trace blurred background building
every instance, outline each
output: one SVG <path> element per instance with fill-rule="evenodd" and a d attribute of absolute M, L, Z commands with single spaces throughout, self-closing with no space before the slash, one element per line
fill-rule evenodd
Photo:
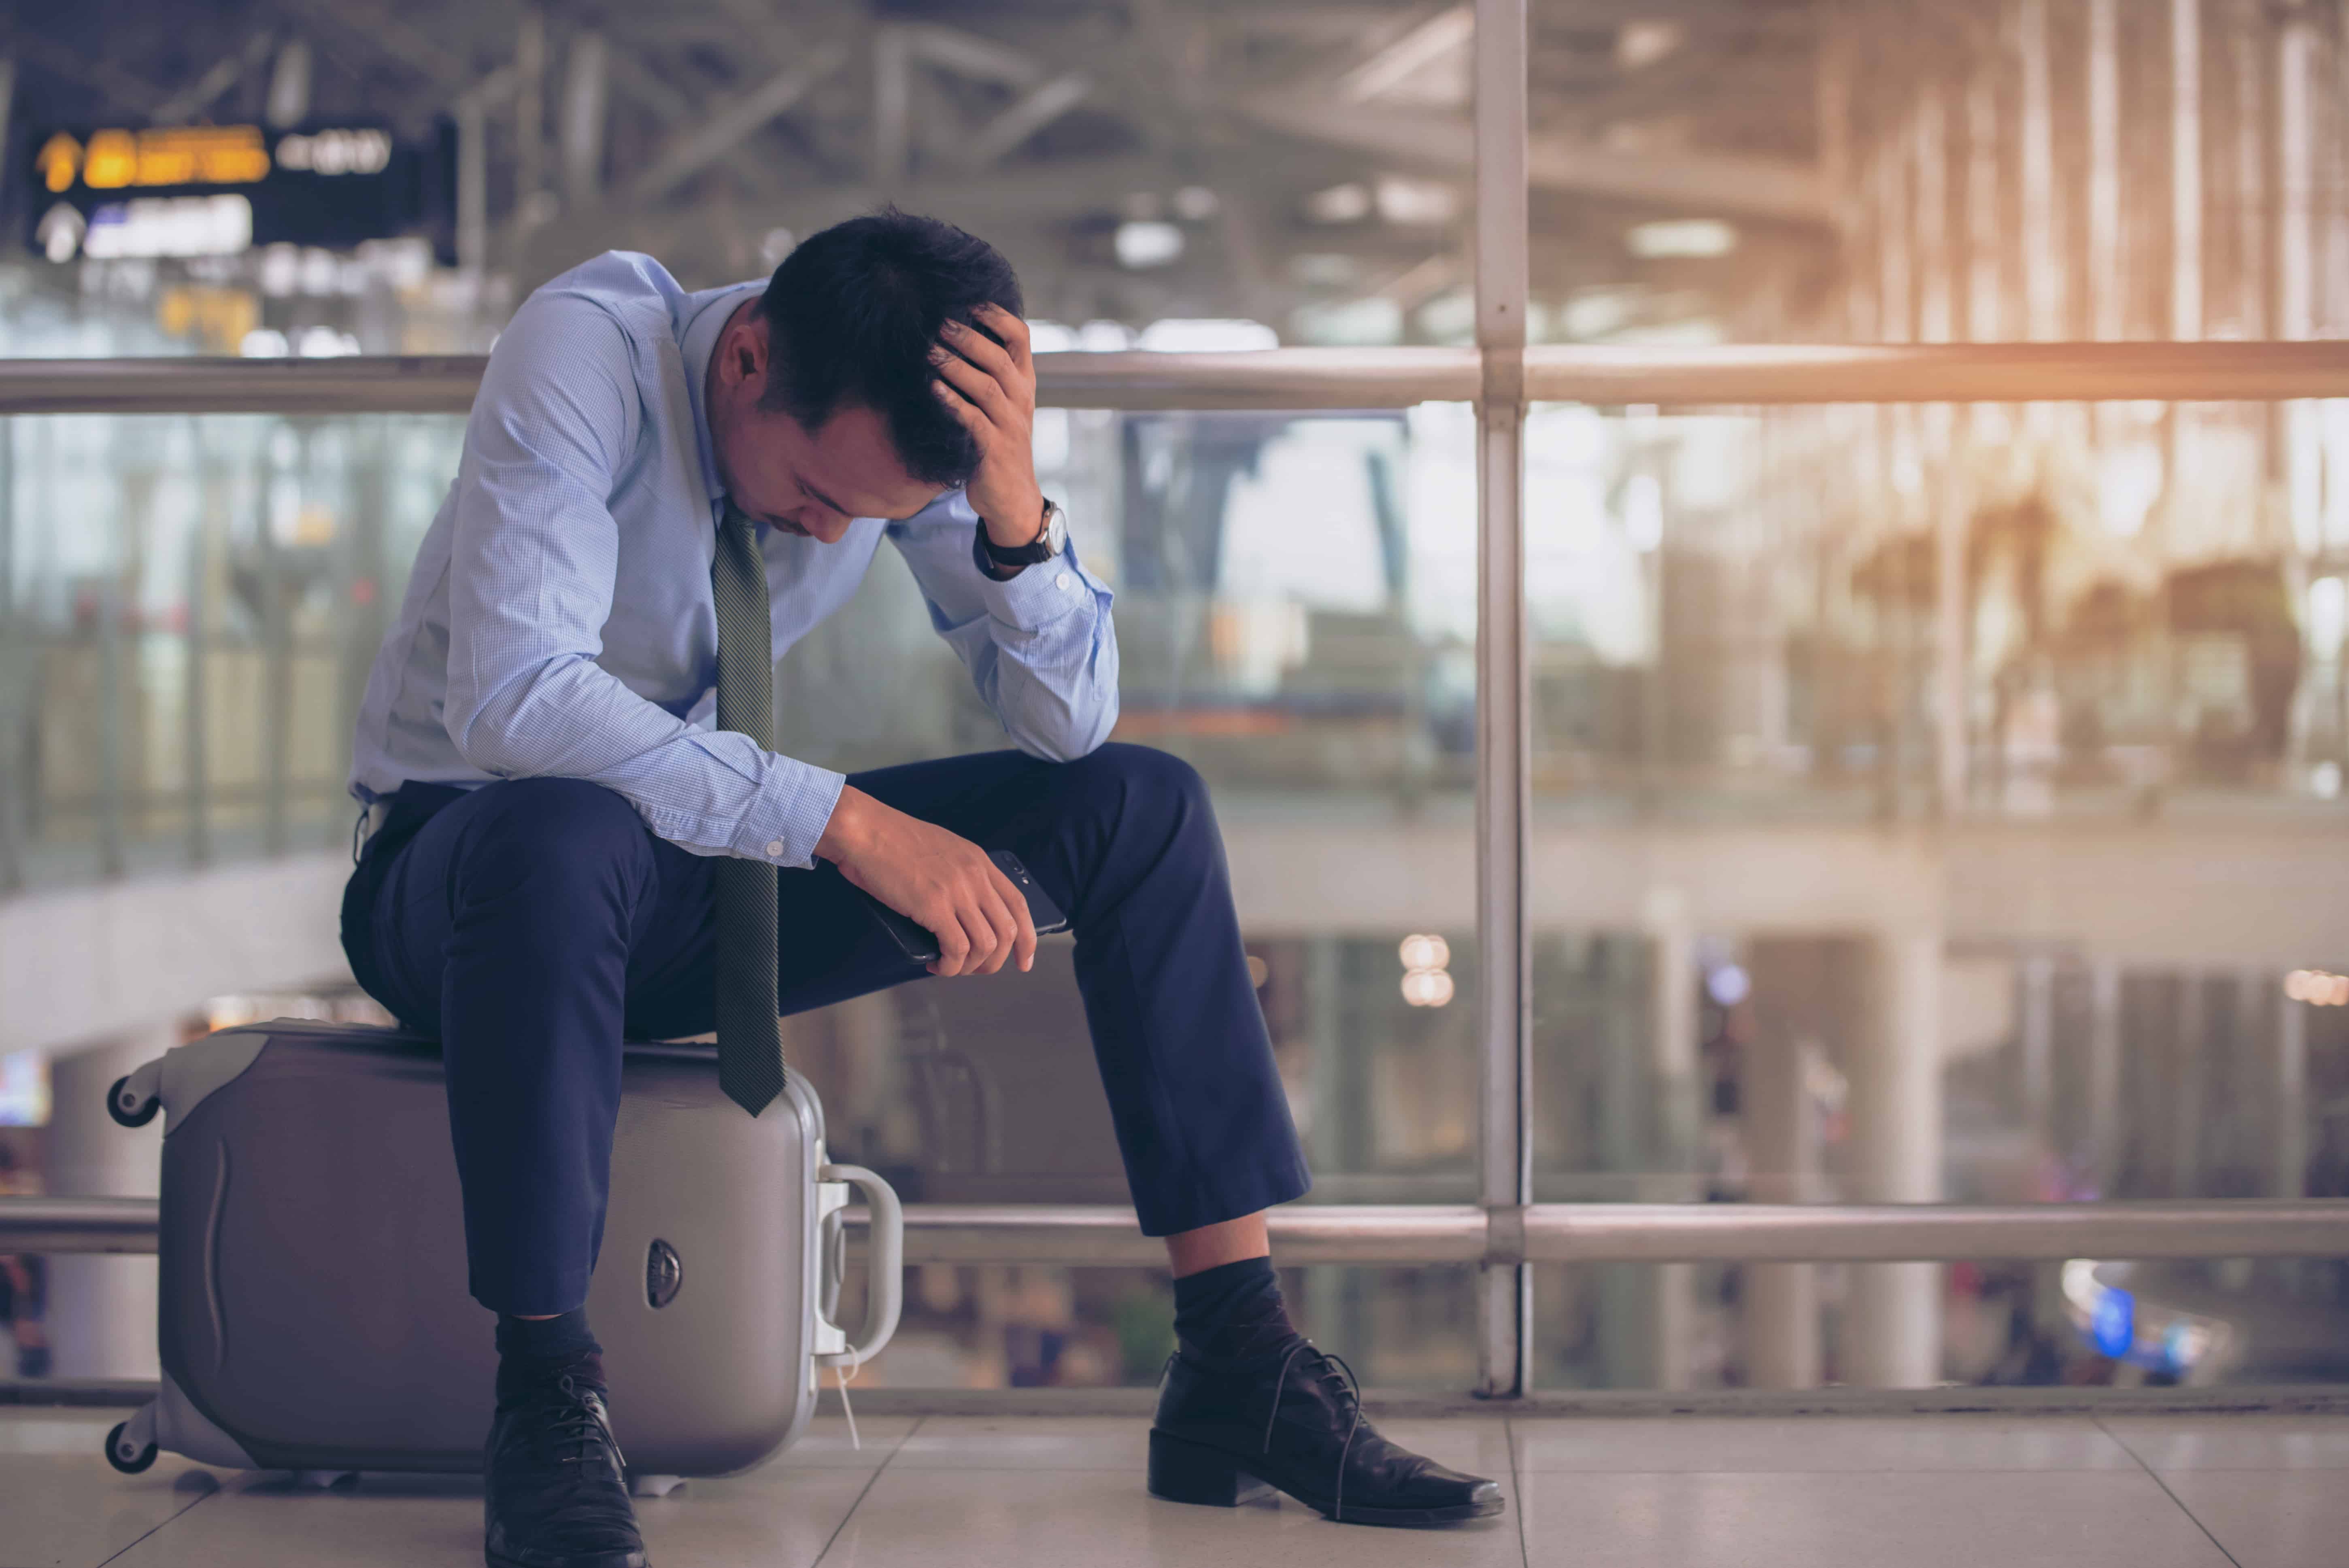
<path fill-rule="evenodd" d="M 1637 407 L 1537 406 L 1526 424 L 1526 596 L 1533 629 L 1534 1191 L 1548 1202 L 2068 1201 L 2349 1195 L 2349 965 L 2348 401 L 1858 406 L 1680 414 Z M 1018 263 L 1042 350 L 1205 352 L 1470 343 L 1470 11 L 1378 0 L 975 0 L 860 4 L 98 0 L 17 10 L 0 46 L 0 354 L 42 357 L 480 353 L 531 287 L 603 248 L 649 251 L 691 288 L 766 273 L 807 232 L 888 200 L 964 223 Z M 2312 338 L 2349 326 L 2349 5 L 2301 0 L 1535 0 L 1531 46 L 1532 340 L 1603 346 Z M 85 1192 L 152 1190 L 152 1146 L 98 1119 L 103 1085 L 181 1032 L 279 1011 L 362 1016 L 332 931 L 354 811 L 340 791 L 353 710 L 409 560 L 456 468 L 456 417 L 22 416 L 0 421 L 0 1123 L 20 1181 Z M 1468 405 L 1357 414 L 1042 412 L 1037 460 L 1118 596 L 1125 738 L 1185 755 L 1215 784 L 1264 1004 L 1326 1202 L 1475 1202 L 1475 449 Z M 1535 1384 L 1552 1387 L 2329 1380 L 2349 1377 L 2349 1278 L 2336 1263 L 2127 1264 L 1554 1266 L 1536 1280 Z M 1120 1202 L 1123 1191 L 1062 946 L 1027 977 L 908 988 L 792 1021 L 792 1055 L 823 1093 L 835 1148 L 926 1202 Z M 1151 1382 L 1167 1348 L 1164 1284 L 1147 1272 L 925 1265 L 878 1381 L 973 1385 Z M 845 769 L 1001 743 L 893 559 L 779 671 L 785 748 Z M 1316 1267 L 1290 1283 L 1310 1327 L 1381 1384 L 1458 1387 L 1473 1377 L 1472 1269 Z M 151 1263 L 74 1257 L 47 1271 L 57 1370 L 89 1376 L 150 1369 Z"/>

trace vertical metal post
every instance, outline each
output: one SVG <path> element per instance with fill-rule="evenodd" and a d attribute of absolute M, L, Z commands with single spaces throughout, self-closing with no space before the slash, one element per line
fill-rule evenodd
<path fill-rule="evenodd" d="M 13 98 L 17 64 L 12 57 L 0 56 L 0 170 L 9 167 L 5 160 L 8 155 L 8 129 L 13 112 Z"/>
<path fill-rule="evenodd" d="M 2278 191 L 2276 257 L 2278 305 L 2277 337 L 2303 340 L 2313 335 L 2315 310 L 2315 141 L 2312 94 L 2316 42 L 2313 15 L 2305 9 L 2281 13 L 2278 62 Z"/>
<path fill-rule="evenodd" d="M 2260 31 L 2239 15 L 2230 32 L 2234 77 L 2233 204 L 2236 221 L 2235 329 L 2243 337 L 2257 339 L 2267 332 L 2266 206 L 2269 184 L 2263 127 L 2267 79 Z"/>
<path fill-rule="evenodd" d="M 1527 663 L 1523 583 L 1522 449 L 1528 258 L 1526 0 L 1476 0 L 1475 45 L 1476 338 L 1484 360 L 1478 436 L 1477 857 L 1481 1086 L 1480 1201 L 1500 1225 L 1521 1234 L 1521 1209 L 1531 1198 L 1526 1083 L 1529 1071 L 1528 969 L 1523 888 L 1529 789 Z M 1480 1396 L 1513 1398 L 1525 1391 L 1530 1357 L 1530 1270 L 1521 1263 L 1486 1266 L 1479 1282 Z"/>
<path fill-rule="evenodd" d="M 2313 13 L 2297 7 L 2277 15 L 2275 232 L 2272 249 L 2275 282 L 2274 336 L 2293 341 L 2313 337 L 2315 322 L 2315 261 L 2316 144 L 2312 94 L 2316 42 Z M 2320 417 L 2313 402 L 2293 401 L 2281 405 L 2281 459 L 2289 500 L 2290 538 L 2301 553 L 2312 552 L 2321 540 L 2323 486 Z"/>
<path fill-rule="evenodd" d="M 2285 996 L 2272 976 L 2261 976 L 2245 984 L 2263 983 L 2274 988 L 2277 1025 L 2276 1044 L 2274 1171 L 2272 1195 L 2281 1200 L 2296 1200 L 2307 1196 L 2307 1170 L 2310 1150 L 2310 1119 L 2305 1101 L 2308 1088 L 2307 1017 L 2309 1004 Z"/>
<path fill-rule="evenodd" d="M 574 210 L 588 207 L 599 199 L 608 114 L 608 47 L 602 35 L 591 31 L 574 34 L 567 51 L 559 119 L 559 137 L 563 194 Z"/>
<path fill-rule="evenodd" d="M 2120 1131 L 2122 975 L 2116 962 L 2101 956 L 2092 963 L 2087 1088 L 2087 1140 L 2095 1196 L 2110 1196 L 2120 1169 Z"/>
<path fill-rule="evenodd" d="M 546 181 L 545 91 L 547 59 L 545 17 L 538 6 L 526 5 L 522 8 L 516 37 L 515 155 L 515 201 L 509 233 L 511 261 L 519 272 L 532 229 L 541 222 L 547 212 Z"/>
<path fill-rule="evenodd" d="M 469 93 L 458 100 L 454 112 L 458 131 L 456 213 L 456 240 L 459 263 L 478 289 L 487 260 L 487 184 L 486 110 L 478 95 Z"/>
<path fill-rule="evenodd" d="M 1964 809 L 1970 767 L 1965 685 L 1965 552 L 1971 502 L 1967 463 L 1955 407 L 1933 404 L 1921 412 L 1940 483 L 1934 517 L 1935 575 L 1932 687 L 1935 800 L 1944 817 L 1955 817 Z M 1918 104 L 1912 126 L 1915 181 L 1911 214 L 1920 286 L 1917 335 L 1921 342 L 1946 343 L 1954 336 L 1959 263 L 1950 241 L 1950 116 L 1941 92 L 1928 88 Z"/>
<path fill-rule="evenodd" d="M 2206 1102 L 2205 1085 L 2208 1026 L 2203 975 L 2189 970 L 2182 975 L 2176 1015 L 2172 1074 L 2174 1095 L 2172 1103 L 2170 1196 L 2180 1201 L 2197 1196 L 2201 1171 L 2201 1147 Z"/>
<path fill-rule="evenodd" d="M 899 27 L 884 26 L 874 36 L 874 185 L 884 195 L 895 191 L 908 178 L 910 156 L 911 67 L 908 39 Z"/>
<path fill-rule="evenodd" d="M 2025 1129 L 2045 1147 L 2052 1147 L 2054 995 L 2054 965 L 2050 954 L 2031 951 L 2023 956 L 2019 969 L 2019 1030 L 2021 1048 L 2021 1100 Z"/>
<path fill-rule="evenodd" d="M 212 859 L 209 747 L 210 645 L 212 617 L 212 593 L 213 568 L 215 474 L 206 459 L 201 420 L 189 418 L 191 458 L 197 467 L 198 516 L 189 542 L 188 583 L 184 638 L 183 744 L 188 863 L 201 868 Z"/>
<path fill-rule="evenodd" d="M 121 877 L 126 871 L 124 750 L 125 729 L 130 719 L 125 711 L 123 567 L 119 557 L 104 567 L 96 595 L 98 682 L 98 788 L 97 832 L 100 875 L 109 878 Z"/>
<path fill-rule="evenodd" d="M 2171 119 L 2171 201 L 2172 229 L 2170 336 L 2176 341 L 2192 341 L 2203 336 L 2203 213 L 2200 0 L 2171 0 L 2172 114 Z"/>
<path fill-rule="evenodd" d="M 1747 1191 L 1752 1201 L 1768 1203 L 1817 1202 L 1822 1148 L 1818 1105 L 1806 1080 L 1819 1047 L 1810 1025 L 1782 1008 L 1756 1005 L 1759 1026 L 1739 1051 L 1739 1127 L 1751 1167 Z M 1816 1387 L 1823 1374 L 1817 1265 L 1806 1262 L 1745 1264 L 1741 1276 L 1739 1318 L 1746 1382 L 1754 1387 L 1795 1388 Z M 1774 938 L 1754 942 L 1744 961 L 1765 996 L 1790 973 L 1817 975 L 1817 965 L 1801 963 L 1807 946 L 1797 939 Z"/>
<path fill-rule="evenodd" d="M 302 124 L 308 117 L 312 94 L 313 59 L 309 45 L 299 39 L 290 39 L 277 49 L 266 91 L 264 119 L 273 129 L 289 129 Z"/>
<path fill-rule="evenodd" d="M 2021 172 L 2026 336 L 2032 341 L 2053 341 L 2063 336 L 2063 276 L 2055 194 L 2054 108 L 2046 0 L 2020 0 L 2016 19 L 2023 94 Z"/>
<path fill-rule="evenodd" d="M 2111 342 L 2125 335 L 2127 281 L 2121 274 L 2120 77 L 2117 0 L 2089 0 L 2086 114 L 2089 157 L 2086 284 L 2091 293 L 2091 336 Z"/>
<path fill-rule="evenodd" d="M 1849 1064 L 1850 1172 L 1857 1199 L 1868 1202 L 1927 1203 L 1940 1202 L 1944 1126 L 1940 988 L 1944 937 L 1932 923 L 1901 921 L 1878 934 L 1869 954 L 1867 1035 Z M 1844 1325 L 1846 1379 L 1862 1387 L 1929 1387 L 1941 1373 L 1940 1265 L 1932 1262 L 1856 1264 L 1851 1271 Z"/>
<path fill-rule="evenodd" d="M 29 769 L 24 767 L 23 743 L 31 715 L 19 707 L 20 699 L 29 704 L 34 685 L 27 672 L 19 668 L 17 651 L 14 495 L 16 420 L 0 418 L 0 893 L 15 892 L 23 883 L 21 836 L 25 794 L 37 785 Z M 0 88 L 13 76 L 13 63 L 0 59 Z M 0 141 L 5 139 L 6 121 L 0 118 Z M 32 655 L 28 647 L 23 657 L 28 665 Z"/>
<path fill-rule="evenodd" d="M 263 749 L 260 769 L 263 786 L 263 845 L 267 855 L 280 855 L 286 850 L 294 678 L 294 655 L 289 597 L 280 542 L 276 539 L 274 517 L 265 511 L 257 533 L 263 605 L 261 634 L 264 665 L 261 736 Z M 300 444 L 303 467 L 306 469 L 307 443 Z"/>
<path fill-rule="evenodd" d="M 2000 172 L 1999 119 L 1995 74 L 1986 66 L 1975 67 L 1966 91 L 1967 176 L 1965 203 L 1970 258 L 1966 338 L 1975 342 L 1996 342 L 2003 336 L 2002 253 L 2004 242 L 1998 183 Z"/>
<path fill-rule="evenodd" d="M 1695 938 L 1683 893 L 1678 888 L 1658 887 L 1650 890 L 1644 911 L 1649 934 L 1649 990 L 1650 1068 L 1656 1109 L 1650 1168 L 1694 1186 L 1704 1112 L 1697 1009 Z M 1689 1264 L 1655 1264 L 1652 1373 L 1658 1388 L 1678 1390 L 1692 1386 L 1697 1334 L 1694 1272 Z"/>
<path fill-rule="evenodd" d="M 2169 37 L 2171 73 L 2170 118 L 2170 269 L 2168 332 L 2172 340 L 2191 341 L 2202 335 L 2202 141 L 2200 92 L 2199 0 L 2171 0 Z M 2166 548 L 2174 549 L 2187 500 L 2181 480 L 2188 471 L 2193 415 L 2188 406 L 2170 404 L 2163 419 L 2165 494 L 2161 512 Z"/>

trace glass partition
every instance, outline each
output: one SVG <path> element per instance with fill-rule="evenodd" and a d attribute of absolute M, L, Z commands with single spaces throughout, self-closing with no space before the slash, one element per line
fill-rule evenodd
<path fill-rule="evenodd" d="M 2323 405 L 2152 404 L 1834 407 L 1679 415 L 1542 406 L 1527 422 L 1526 500 L 1535 798 L 1529 859 L 1537 1202 L 2015 1202 L 2341 1196 L 2349 1135 L 2333 1103 L 2349 1079 L 2349 1026 L 2333 1000 L 2342 899 L 2326 871 L 2348 826 L 2342 675 L 2349 459 Z M 1603 1387 L 1712 1372 L 1726 1382 L 2125 1380 L 2188 1371 L 2099 1351 L 2067 1322 L 2106 1293 L 2051 1264 L 1546 1269 L 1538 1285 L 1546 1379 Z M 2113 1289 L 2204 1313 L 2240 1342 L 2193 1374 L 2207 1380 L 2275 1377 L 2292 1322 L 2349 1313 L 2336 1270 L 2226 1264 L 2097 1266 Z M 2321 1356 L 2293 1375 L 2341 1377 Z"/>
<path fill-rule="evenodd" d="M 1389 415 L 1040 413 L 1037 447 L 1044 487 L 1070 510 L 1077 549 L 1114 588 L 1123 676 L 1118 739 L 1162 748 L 1196 765 L 1212 786 L 1266 1020 L 1323 1202 L 1472 1202 L 1476 1135 L 1472 819 L 1475 673 L 1473 428 L 1464 407 L 1431 406 Z M 1123 1204 L 1126 1192 L 1064 940 L 1052 940 L 1031 975 L 905 987 L 791 1021 L 790 1055 L 823 1093 L 834 1151 L 883 1171 L 910 1202 Z M 1155 1270 L 936 1267 L 923 1268 L 908 1295 L 909 1327 L 870 1374 L 891 1382 L 1154 1382 L 1164 1357 L 1164 1284 Z M 912 582 L 885 550 L 854 601 L 796 646 L 778 669 L 782 748 L 843 769 L 1004 744 L 950 653 L 931 633 Z M 1364 1376 L 1391 1386 L 1459 1387 L 1473 1373 L 1473 1269 L 1325 1267 L 1293 1271 L 1286 1283 L 1304 1318 L 1361 1357 Z"/>
<path fill-rule="evenodd" d="M 388 416 L 328 420 L 212 415 L 129 418 L 75 416 L 14 418 L 0 427 L 0 892 L 347 843 L 354 816 L 344 793 L 350 729 L 377 645 L 400 596 L 414 552 L 454 472 L 462 425 L 457 418 Z"/>

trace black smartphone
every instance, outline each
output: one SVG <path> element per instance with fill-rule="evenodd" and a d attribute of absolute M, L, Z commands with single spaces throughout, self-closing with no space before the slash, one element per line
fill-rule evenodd
<path fill-rule="evenodd" d="M 911 962 L 925 965 L 936 961 L 942 954 L 936 935 L 910 917 L 895 910 L 852 883 L 852 889 Z M 1039 936 L 1067 931 L 1070 923 L 1015 855 L 1007 851 L 992 851 L 988 857 L 1024 895 Z"/>

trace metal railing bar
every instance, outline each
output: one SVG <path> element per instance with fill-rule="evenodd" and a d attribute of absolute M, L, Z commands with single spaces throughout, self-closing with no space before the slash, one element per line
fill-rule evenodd
<path fill-rule="evenodd" d="M 1767 404 L 2271 400 L 2342 397 L 2349 387 L 2349 341 L 2319 342 L 2170 342 L 1878 346 L 1731 346 L 1691 348 L 1582 346 L 1528 349 L 1526 358 L 1527 397 L 1537 401 L 1726 407 Z"/>
<path fill-rule="evenodd" d="M 2349 1199 L 2288 1202 L 2127 1202 L 1992 1206 L 1964 1205 L 1562 1203 L 1487 1211 L 1473 1206 L 1290 1205 L 1268 1215 L 1276 1256 L 1283 1263 L 1405 1265 L 1539 1263 L 1798 1262 L 2349 1256 Z M 906 1204 L 906 1262 L 1153 1266 L 1164 1264 L 1163 1243 L 1141 1234 L 1131 1210 L 1104 1206 Z M 156 1199 L 94 1197 L 0 1198 L 0 1253 L 153 1253 L 160 1209 Z M 861 1228 L 864 1212 L 852 1207 L 847 1221 Z M 1502 1243 L 1521 1233 L 1522 1251 Z"/>
<path fill-rule="evenodd" d="M 2126 1202 L 1988 1205 L 1536 1204 L 1526 1209 L 1525 1253 L 1533 1261 L 1556 1263 L 1781 1262 L 2116 1259 L 2349 1256 L 2349 1200 L 2298 1202 Z"/>
<path fill-rule="evenodd" d="M 1547 346 L 1524 350 L 1524 388 L 1528 400 L 1702 408 L 1798 403 L 2272 400 L 2349 396 L 2349 340 L 2239 342 L 1661 346 Z M 0 361 L 0 415 L 267 413 L 298 415 L 467 413 L 486 361 L 480 355 L 287 359 L 182 357 Z M 1045 406 L 1141 410 L 1336 410 L 1398 408 L 1426 401 L 1473 401 L 1484 387 L 1481 353 L 1469 347 L 1330 349 L 1296 347 L 1223 354 L 1055 353 L 1037 356 L 1040 400 Z"/>
<path fill-rule="evenodd" d="M 0 1196 L 0 1252 L 153 1253 L 156 1250 L 160 1205 L 158 1199 L 120 1197 Z"/>

